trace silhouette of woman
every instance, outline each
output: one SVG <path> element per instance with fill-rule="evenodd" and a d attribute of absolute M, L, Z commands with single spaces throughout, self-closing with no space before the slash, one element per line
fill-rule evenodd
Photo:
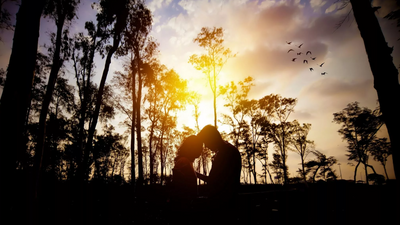
<path fill-rule="evenodd" d="M 196 135 L 192 135 L 185 139 L 179 148 L 175 160 L 175 165 L 173 169 L 172 186 L 173 190 L 172 193 L 171 200 L 179 204 L 188 204 L 197 197 L 197 180 L 196 173 L 193 167 L 193 161 L 198 157 L 199 157 L 203 149 L 203 144 Z"/>

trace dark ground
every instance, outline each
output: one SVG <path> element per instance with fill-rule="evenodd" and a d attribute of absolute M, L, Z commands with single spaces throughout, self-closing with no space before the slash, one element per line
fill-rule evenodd
<path fill-rule="evenodd" d="M 1 224 L 26 224 L 26 208 L 35 215 L 35 219 L 29 219 L 30 224 L 132 224 L 177 224 L 177 219 L 182 219 L 185 224 L 340 224 L 391 224 L 395 214 L 395 184 L 379 185 L 372 185 L 356 184 L 345 181 L 337 181 L 326 183 L 310 184 L 308 188 L 303 184 L 283 186 L 279 185 L 242 185 L 236 204 L 230 204 L 226 214 L 220 216 L 221 221 L 217 222 L 210 212 L 219 213 L 219 209 L 212 209 L 206 198 L 198 198 L 193 204 L 180 208 L 173 207 L 168 200 L 168 186 L 145 186 L 140 190 L 135 190 L 138 194 L 134 196 L 132 187 L 128 184 L 120 186 L 115 184 L 95 183 L 88 184 L 86 193 L 66 182 L 51 182 L 44 185 L 37 204 L 33 207 L 27 207 L 26 188 L 23 184 L 15 184 L 15 188 L 7 195 L 15 199 L 11 205 L 1 206 Z M 202 185 L 199 189 L 200 194 L 206 194 L 205 189 Z M 4 223 L 8 217 L 12 221 Z M 84 203 L 86 207 L 80 207 Z"/>

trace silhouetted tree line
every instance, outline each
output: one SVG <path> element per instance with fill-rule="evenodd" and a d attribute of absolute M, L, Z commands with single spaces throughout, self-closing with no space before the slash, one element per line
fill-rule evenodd
<path fill-rule="evenodd" d="M 0 70 L 0 83 L 3 87 L 0 108 L 0 138 L 2 179 L 10 181 L 2 184 L 2 193 L 12 192 L 12 184 L 21 170 L 28 173 L 30 196 L 33 202 L 37 196 L 43 175 L 61 181 L 77 181 L 82 185 L 91 179 L 117 183 L 129 182 L 137 186 L 145 184 L 167 183 L 170 178 L 176 150 L 184 138 L 199 131 L 198 125 L 200 96 L 188 90 L 187 82 L 174 71 L 158 61 L 158 44 L 150 35 L 152 20 L 151 12 L 142 0 L 101 0 L 91 6 L 97 10 L 96 21 L 86 21 L 85 32 L 72 34 L 70 28 L 79 6 L 80 0 L 22 0 L 15 25 L 13 46 L 7 71 Z M 252 77 L 220 86 L 216 82 L 219 72 L 230 57 L 234 57 L 229 50 L 223 47 L 222 28 L 204 28 L 194 41 L 207 50 L 214 48 L 220 49 L 218 61 L 211 61 L 211 55 L 192 56 L 189 61 L 206 74 L 214 97 L 214 122 L 217 126 L 216 97 L 222 95 L 229 113 L 221 115 L 220 123 L 230 127 L 229 132 L 224 134 L 241 152 L 243 169 L 242 178 L 245 183 L 287 183 L 294 182 L 287 169 L 288 150 L 300 154 L 301 166 L 298 170 L 298 178 L 306 182 L 315 182 L 318 178 L 323 180 L 336 179 L 337 175 L 331 167 L 338 161 L 315 149 L 314 142 L 306 137 L 312 125 L 289 119 L 298 99 L 271 94 L 257 100 L 247 98 L 254 81 Z M 334 114 L 334 122 L 344 124 L 339 132 L 348 143 L 348 158 L 356 163 L 354 181 L 359 164 L 364 165 L 366 176 L 368 167 L 374 170 L 368 162 L 370 155 L 385 167 L 388 156 L 393 153 L 394 160 L 398 145 L 376 137 L 376 133 L 385 121 L 391 138 L 396 131 L 392 126 L 398 122 L 384 101 L 389 101 L 388 96 L 399 96 L 392 94 L 378 94 L 382 110 L 361 109 L 356 103 L 351 103 L 341 112 Z M 46 52 L 38 52 L 39 24 L 42 17 L 47 17 L 55 23 L 57 29 L 50 37 Z M 194 107 L 193 128 L 185 126 L 182 132 L 177 127 L 177 112 L 189 106 Z M 124 71 L 118 71 L 111 82 L 106 82 L 112 60 L 118 57 L 125 59 Z M 205 174 L 210 167 L 211 153 L 207 149 L 195 163 L 195 168 Z M 127 116 L 123 123 L 127 132 L 120 134 L 110 123 L 118 111 Z M 105 59 L 100 82 L 98 85 L 93 81 L 96 55 Z M 206 45 L 207 41 L 202 39 L 207 32 L 215 34 L 210 36 L 216 44 Z M 2 15 L 1 26 L 9 27 L 7 14 Z M 382 91 L 384 81 L 375 82 L 376 89 Z M 272 160 L 268 158 L 268 149 L 273 146 Z M 65 74 L 72 74 L 74 78 L 68 81 Z M 393 85 L 394 92 L 398 93 L 398 83 Z M 314 155 L 314 159 L 306 160 L 310 152 Z M 12 200 L 3 195 L 5 203 Z"/>

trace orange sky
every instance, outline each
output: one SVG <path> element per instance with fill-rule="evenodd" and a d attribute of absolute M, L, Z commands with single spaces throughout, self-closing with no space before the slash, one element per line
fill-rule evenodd
<path fill-rule="evenodd" d="M 344 109 L 349 102 L 359 101 L 361 107 L 376 108 L 377 95 L 373 87 L 373 81 L 363 43 L 352 13 L 348 19 L 338 30 L 335 26 L 349 13 L 350 6 L 338 12 L 336 0 L 313 0 L 309 1 L 297 0 L 276 1 L 236 0 L 217 1 L 199 0 L 146 0 L 148 7 L 152 10 L 154 17 L 152 34 L 160 44 L 160 61 L 168 67 L 176 70 L 180 76 L 188 80 L 190 89 L 198 92 L 202 95 L 200 125 L 213 124 L 212 94 L 203 75 L 187 62 L 191 54 L 203 54 L 203 49 L 192 42 L 202 27 L 224 27 L 225 46 L 230 48 L 238 56 L 229 60 L 222 71 L 219 83 L 224 84 L 231 81 L 238 82 L 248 76 L 253 76 L 256 86 L 249 92 L 249 98 L 257 99 L 272 93 L 299 99 L 295 111 L 289 119 L 313 124 L 308 138 L 315 141 L 316 149 L 329 156 L 335 156 L 342 165 L 341 168 L 344 179 L 352 179 L 354 168 L 347 165 L 346 146 L 337 132 L 340 126 L 332 122 L 334 113 Z M 400 36 L 395 21 L 380 19 L 396 7 L 393 1 L 374 0 L 373 4 L 382 6 L 377 15 L 389 46 L 394 46 L 393 56 L 395 65 L 400 65 L 400 53 L 397 40 Z M 82 22 L 92 19 L 95 13 L 90 6 L 91 1 L 80 0 L 79 20 L 73 23 L 72 33 L 83 29 Z M 12 44 L 12 32 L 4 31 L 1 33 L 3 41 L 0 45 L 0 68 L 6 68 Z M 186 125 L 193 128 L 193 107 L 188 106 L 186 111 L 179 113 L 179 127 Z M 315 61 L 308 59 L 309 64 L 303 64 L 304 55 L 296 56 L 295 51 L 287 53 L 290 48 L 301 50 L 294 45 L 303 44 L 301 48 L 304 52 L 310 49 L 313 57 L 317 57 Z M 56 29 L 43 20 L 41 29 L 40 44 L 42 45 L 48 41 L 48 33 Z M 299 165 L 299 157 L 291 151 L 288 158 L 289 170 L 293 176 Z M 113 59 L 109 75 L 121 69 L 122 60 Z M 96 61 L 97 80 L 101 75 L 104 63 L 99 57 Z M 223 100 L 220 96 L 217 108 L 219 113 L 227 113 Z M 392 163 L 390 161 L 388 167 L 389 176 L 394 179 Z M 382 167 L 377 163 L 372 163 L 379 174 L 383 172 Z M 379 136 L 387 136 L 386 129 L 379 131 Z M 301 61 L 291 62 L 293 57 L 298 57 Z M 286 41 L 293 41 L 291 45 L 286 44 Z M 324 61 L 323 67 L 316 66 Z M 324 77 L 320 72 L 328 72 Z M 340 169 L 336 165 L 337 175 Z M 271 157 L 273 148 L 269 149 Z M 311 73 L 310 67 L 315 68 Z M 221 129 L 228 129 L 221 125 Z M 111 81 L 111 76 L 106 80 Z M 73 78 L 73 74 L 67 75 Z"/>
<path fill-rule="evenodd" d="M 339 29 L 335 27 L 349 11 L 350 7 L 340 11 L 336 10 L 338 6 L 334 1 L 243 1 L 147 1 L 154 14 L 153 35 L 160 42 L 161 62 L 177 70 L 181 76 L 191 81 L 191 88 L 202 93 L 202 101 L 200 125 L 213 124 L 212 98 L 211 91 L 201 73 L 197 71 L 187 62 L 190 56 L 195 53 L 201 54 L 203 50 L 192 41 L 203 27 L 224 27 L 225 46 L 230 48 L 234 53 L 238 53 L 236 58 L 230 59 L 223 70 L 219 84 L 225 84 L 232 80 L 236 82 L 250 76 L 254 77 L 256 86 L 252 88 L 248 98 L 257 99 L 272 93 L 279 94 L 285 97 L 298 98 L 298 103 L 290 119 L 296 119 L 301 123 L 312 123 L 312 128 L 308 137 L 315 141 L 317 149 L 329 156 L 335 156 L 341 163 L 343 178 L 352 180 L 354 168 L 347 165 L 346 145 L 338 134 L 339 125 L 332 123 L 334 113 L 344 109 L 349 102 L 359 101 L 361 107 L 376 108 L 377 95 L 373 85 L 372 75 L 359 31 L 352 15 Z M 397 39 L 400 35 L 397 31 L 394 21 L 380 20 L 383 31 L 390 46 L 395 46 L 394 61 L 396 65 L 400 64 Z M 309 64 L 291 61 L 294 52 L 286 53 L 291 48 L 299 50 L 295 45 L 302 44 L 303 51 L 310 50 L 316 58 L 315 62 L 308 58 Z M 293 176 L 298 167 L 299 157 L 291 151 L 288 158 L 290 171 Z M 378 15 L 382 17 L 393 8 L 389 1 L 375 3 L 383 6 Z M 189 119 L 180 119 L 181 124 L 192 124 L 192 108 L 183 114 Z M 226 112 L 223 106 L 224 102 L 221 96 L 218 100 L 218 113 Z M 378 173 L 382 173 L 381 166 L 374 163 Z M 394 178 L 392 166 L 389 165 L 390 176 Z M 379 135 L 386 136 L 386 130 L 382 129 Z M 320 75 L 321 72 L 328 72 L 325 76 Z M 291 45 L 286 44 L 286 41 L 293 41 Z M 309 67 L 315 68 L 311 73 Z M 323 62 L 323 67 L 317 67 Z"/>

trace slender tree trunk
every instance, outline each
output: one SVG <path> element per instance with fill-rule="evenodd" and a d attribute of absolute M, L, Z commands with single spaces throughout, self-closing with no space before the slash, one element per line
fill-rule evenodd
<path fill-rule="evenodd" d="M 81 98 L 81 105 L 79 121 L 78 130 L 78 137 L 77 144 L 79 152 L 79 163 L 81 163 L 83 159 L 85 154 L 85 150 L 84 145 L 86 144 L 84 140 L 85 138 L 85 122 L 87 114 L 87 107 L 89 99 L 89 94 L 91 82 L 92 71 L 94 59 L 96 48 L 97 31 L 100 29 L 98 24 L 98 26 L 95 35 L 93 38 L 93 42 L 91 47 L 90 50 L 89 57 L 89 61 L 87 65 L 84 66 L 87 67 L 87 74 L 82 74 L 83 96 L 83 101 Z M 84 76 L 86 75 L 87 76 L 86 83 L 84 77 Z M 77 76 L 77 83 L 78 81 L 79 80 Z"/>
<path fill-rule="evenodd" d="M 314 173 L 313 177 L 312 180 L 313 178 L 313 183 L 315 183 L 315 179 L 317 172 L 318 174 L 318 170 L 319 170 L 321 166 L 318 166 Z M 358 165 L 357 164 L 357 166 L 358 166 Z"/>
<path fill-rule="evenodd" d="M 358 162 L 355 168 L 354 175 L 354 183 L 358 182 L 357 181 L 356 179 L 358 166 L 360 165 L 360 162 Z"/>
<path fill-rule="evenodd" d="M 285 142 L 286 136 L 285 138 L 286 132 L 285 134 L 285 129 L 286 128 L 282 127 L 282 142 L 281 153 L 283 166 L 284 180 L 284 184 L 288 184 L 288 170 L 286 164 L 286 149 Z M 285 125 L 280 125 L 283 126 Z"/>
<path fill-rule="evenodd" d="M 301 154 L 300 157 L 301 155 L 301 161 L 302 169 L 302 173 L 304 181 L 307 182 L 306 179 L 305 166 L 304 159 L 304 155 Z"/>
<path fill-rule="evenodd" d="M 267 169 L 268 175 L 269 173 L 269 177 L 270 179 L 272 184 L 274 184 L 273 177 L 272 179 L 272 175 L 269 170 L 270 169 Z M 266 166 L 266 168 L 267 168 L 267 167 Z"/>
<path fill-rule="evenodd" d="M 382 163 L 382 167 L 383 166 L 386 177 L 386 180 L 390 180 L 389 179 L 386 168 L 386 164 L 384 163 Z"/>
<path fill-rule="evenodd" d="M 96 104 L 94 114 L 92 119 L 92 123 L 89 129 L 88 139 L 87 141 L 83 159 L 82 166 L 80 169 L 80 179 L 85 180 L 88 178 L 87 163 L 88 163 L 89 153 L 91 152 L 93 143 L 95 129 L 97 124 L 101 106 L 102 104 L 102 99 L 104 91 L 106 81 L 111 62 L 111 59 L 113 55 L 117 49 L 119 44 L 119 39 L 114 39 L 113 47 L 110 50 L 107 55 L 103 72 L 96 100 Z"/>
<path fill-rule="evenodd" d="M 217 126 L 217 115 L 216 104 L 217 92 L 216 77 L 215 64 L 213 68 L 214 69 L 214 73 L 213 86 L 213 98 L 214 102 L 213 100 L 214 112 L 214 124 L 215 128 L 219 128 Z"/>
<path fill-rule="evenodd" d="M 153 184 L 154 180 L 154 161 L 153 146 L 153 141 L 154 129 L 153 124 L 151 127 L 149 139 L 149 172 L 150 184 Z"/>
<path fill-rule="evenodd" d="M 46 93 L 42 105 L 39 121 L 38 140 L 35 153 L 35 157 L 34 169 L 36 176 L 35 181 L 36 179 L 35 192 L 35 198 L 39 187 L 38 187 L 41 178 L 40 175 L 42 167 L 43 159 L 44 154 L 50 154 L 45 152 L 45 147 L 44 149 L 46 134 L 46 123 L 48 111 L 49 106 L 51 102 L 58 74 L 59 71 L 63 63 L 63 61 L 60 57 L 62 33 L 64 22 L 64 18 L 59 18 L 60 20 L 57 25 L 56 41 L 55 46 L 55 51 L 53 57 L 53 62 L 48 83 L 46 89 Z"/>
<path fill-rule="evenodd" d="M 134 152 L 135 146 L 135 130 L 136 106 L 136 76 L 134 72 L 132 72 L 132 87 L 132 91 L 131 95 L 132 99 L 132 108 L 131 135 L 131 183 L 135 192 L 136 183 L 136 179 L 135 177 L 136 173 L 135 166 L 136 168 L 135 157 L 135 150 Z M 135 68 L 132 62 L 131 69 L 131 70 Z"/>
<path fill-rule="evenodd" d="M 257 184 L 257 176 L 256 167 L 255 152 L 255 144 L 253 144 L 253 172 L 254 180 L 254 184 Z"/>
<path fill-rule="evenodd" d="M 138 83 L 137 101 L 136 99 L 137 106 L 136 108 L 137 112 L 137 129 L 136 127 L 137 132 L 137 136 L 138 156 L 138 185 L 142 185 L 143 181 L 143 156 L 142 152 L 141 131 L 141 110 L 142 82 L 143 78 L 140 70 L 141 68 L 141 61 L 140 57 L 139 52 L 140 51 L 136 50 L 135 54 L 137 62 L 136 65 L 137 65 Z"/>
<path fill-rule="evenodd" d="M 366 181 L 367 186 L 369 184 L 368 179 L 367 165 L 368 164 L 364 163 L 364 170 L 366 178 L 365 177 Z"/>
<path fill-rule="evenodd" d="M 163 143 L 164 129 L 163 131 L 164 127 L 163 125 L 162 128 L 161 134 L 160 145 L 160 155 L 161 171 L 161 175 L 160 179 L 161 178 L 160 182 L 161 184 L 163 183 L 164 175 L 164 162 L 165 164 L 163 154 L 164 154 L 163 147 Z"/>

